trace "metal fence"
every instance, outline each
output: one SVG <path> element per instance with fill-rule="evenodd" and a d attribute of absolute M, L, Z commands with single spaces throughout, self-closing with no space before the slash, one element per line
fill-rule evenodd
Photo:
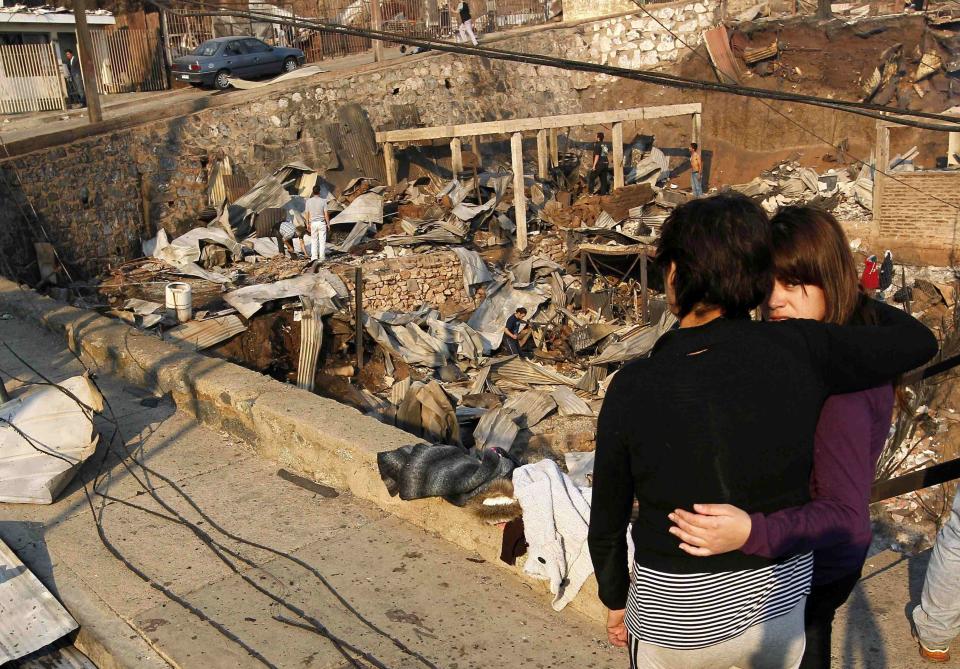
<path fill-rule="evenodd" d="M 65 109 L 67 90 L 61 67 L 51 43 L 41 44 L 0 45 L 0 113 L 6 114 Z"/>
<path fill-rule="evenodd" d="M 120 29 L 118 30 L 96 30 L 91 32 L 95 60 L 99 66 L 98 77 L 99 93 L 104 94 L 164 90 L 167 83 L 161 42 L 158 34 L 153 30 Z"/>

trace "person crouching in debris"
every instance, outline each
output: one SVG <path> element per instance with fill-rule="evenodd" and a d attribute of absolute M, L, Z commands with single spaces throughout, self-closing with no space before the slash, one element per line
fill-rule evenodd
<path fill-rule="evenodd" d="M 311 196 L 306 203 L 306 216 L 309 222 L 311 238 L 311 260 L 325 262 L 325 249 L 327 234 L 330 227 L 330 217 L 326 199 L 323 195 L 323 185 L 319 182 L 314 185 Z"/>
<path fill-rule="evenodd" d="M 504 341 L 511 354 L 523 356 L 522 350 L 533 332 L 525 319 L 527 314 L 527 309 L 523 307 L 518 307 L 513 315 L 508 318 L 504 330 Z"/>
<path fill-rule="evenodd" d="M 465 0 L 461 0 L 457 8 L 460 19 L 460 23 L 458 31 L 458 41 L 464 42 L 469 38 L 474 46 L 478 46 L 478 41 L 474 33 L 472 26 L 472 18 L 469 3 Z"/>
<path fill-rule="evenodd" d="M 588 176 L 588 193 L 593 193 L 594 182 L 599 177 L 600 188 L 599 195 L 605 195 L 609 192 L 608 171 L 609 160 L 608 159 L 608 148 L 604 142 L 604 132 L 597 132 L 596 141 L 593 146 L 592 161 L 592 166 Z"/>
<path fill-rule="evenodd" d="M 733 552 L 699 558 L 682 551 L 670 530 L 670 514 L 705 500 L 734 505 L 750 513 L 767 513 L 808 503 L 816 420 L 828 395 L 874 388 L 929 360 L 937 351 L 937 341 L 926 327 L 902 311 L 880 304 L 875 307 L 879 325 L 851 327 L 802 319 L 768 322 L 751 321 L 750 315 L 771 292 L 774 275 L 771 226 L 763 209 L 744 195 L 724 194 L 690 201 L 676 208 L 663 224 L 656 261 L 663 271 L 667 303 L 680 325 L 659 339 L 649 358 L 624 364 L 609 385 L 598 420 L 592 503 L 588 540 L 602 601 L 608 608 L 608 637 L 616 646 L 628 646 L 633 666 L 669 668 L 796 668 L 804 651 L 804 608 L 814 561 L 809 551 L 776 558 Z M 640 509 L 631 531 L 635 551 L 632 579 L 627 561 L 627 530 L 635 498 Z"/>
<path fill-rule="evenodd" d="M 669 530 L 682 541 L 680 548 L 694 556 L 709 556 L 736 550 L 749 554 L 773 559 L 814 550 L 813 580 L 805 611 L 806 645 L 801 669 L 830 669 L 832 624 L 837 609 L 846 601 L 860 577 L 871 538 L 869 500 L 877 463 L 889 432 L 895 392 L 889 383 L 866 391 L 830 396 L 821 409 L 815 435 L 812 473 L 809 485 L 813 498 L 808 503 L 766 514 L 748 512 L 727 504 L 697 504 L 692 514 L 679 508 L 671 518 L 676 525 Z M 875 324 L 875 302 L 858 289 L 856 265 L 845 234 L 833 215 L 813 207 L 785 207 L 772 219 L 775 286 L 763 310 L 768 320 L 803 318 L 838 324 Z"/>
<path fill-rule="evenodd" d="M 692 193 L 694 197 L 699 197 L 703 196 L 702 177 L 703 166 L 702 162 L 702 158 L 697 142 L 692 142 L 689 147 L 690 153 L 691 179 L 691 183 Z"/>
<path fill-rule="evenodd" d="M 306 226 L 301 215 L 293 209 L 290 209 L 286 218 L 279 226 L 279 235 L 286 249 L 291 257 L 298 257 L 293 242 L 294 237 L 299 238 L 302 250 L 306 248 L 305 242 Z"/>

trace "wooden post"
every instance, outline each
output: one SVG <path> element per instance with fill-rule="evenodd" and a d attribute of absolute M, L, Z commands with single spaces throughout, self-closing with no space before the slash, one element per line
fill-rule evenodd
<path fill-rule="evenodd" d="M 546 181 L 549 177 L 547 134 L 546 129 L 540 129 L 537 133 L 537 146 L 538 168 L 538 178 Z"/>
<path fill-rule="evenodd" d="M 558 129 L 552 128 L 549 132 L 550 156 L 552 167 L 559 167 Z"/>
<path fill-rule="evenodd" d="M 94 58 L 93 46 L 86 15 L 87 0 L 73 0 L 74 11 L 80 63 L 84 89 L 90 123 L 98 123 L 102 121 L 102 111 L 99 94 L 99 88 L 97 67 Z"/>
<path fill-rule="evenodd" d="M 588 291 L 587 276 L 587 253 L 581 246 L 580 253 L 580 258 L 581 298 L 581 303 L 580 305 L 581 311 L 586 311 L 587 307 L 586 302 L 586 296 Z"/>
<path fill-rule="evenodd" d="M 624 188 L 624 163 L 623 140 L 623 126 L 622 122 L 617 122 L 613 124 L 612 140 L 613 146 L 612 156 L 613 162 L 613 185 L 614 189 Z"/>
<path fill-rule="evenodd" d="M 363 340 L 363 326 L 362 322 L 363 306 L 363 287 L 362 268 L 356 267 L 354 274 L 355 312 L 355 341 L 357 368 L 358 372 L 362 370 L 364 363 Z"/>
<path fill-rule="evenodd" d="M 452 171 L 454 180 L 455 178 L 456 180 L 463 171 L 462 146 L 462 141 L 459 137 L 455 137 L 450 140 L 451 160 Z"/>
<path fill-rule="evenodd" d="M 167 13 L 165 9 L 160 9 L 161 29 L 161 38 L 163 42 L 163 50 L 165 61 L 165 66 L 164 70 L 168 88 L 172 88 L 172 75 L 171 70 L 173 62 L 173 57 L 170 48 L 169 31 Z"/>
<path fill-rule="evenodd" d="M 511 147 L 512 169 L 514 173 L 514 211 L 515 215 L 517 247 L 521 251 L 526 250 L 527 244 L 526 201 L 524 187 L 523 161 L 522 150 L 522 136 L 521 132 L 515 132 L 511 137 Z"/>
<path fill-rule="evenodd" d="M 392 143 L 386 142 L 383 146 L 383 151 L 387 184 L 388 186 L 392 186 L 396 184 L 397 171 L 393 145 Z"/>
<path fill-rule="evenodd" d="M 475 155 L 478 166 L 480 162 L 480 139 L 478 135 L 473 135 L 470 139 L 472 151 Z"/>
<path fill-rule="evenodd" d="M 369 0 L 371 11 L 371 30 L 378 31 L 382 29 L 381 11 L 379 0 Z M 373 43 L 374 62 L 383 62 L 383 42 L 380 40 L 373 40 L 372 45 Z"/>
<path fill-rule="evenodd" d="M 701 141 L 702 123 L 701 113 L 692 113 L 692 119 L 691 142 L 697 143 L 699 147 Z"/>
<path fill-rule="evenodd" d="M 642 322 L 645 324 L 649 322 L 648 266 L 648 259 L 645 247 L 640 260 L 641 270 L 641 312 Z"/>
<path fill-rule="evenodd" d="M 876 147 L 875 151 L 876 161 L 873 177 L 874 181 L 872 204 L 873 218 L 873 233 L 879 233 L 883 194 L 883 188 L 885 180 L 884 174 L 888 168 L 890 159 L 889 154 L 889 127 L 884 125 L 884 121 L 878 120 L 876 124 Z"/>

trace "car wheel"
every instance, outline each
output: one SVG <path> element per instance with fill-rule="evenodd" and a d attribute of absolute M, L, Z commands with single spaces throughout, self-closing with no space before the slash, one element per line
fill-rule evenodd
<path fill-rule="evenodd" d="M 218 90 L 226 90 L 229 86 L 229 72 L 226 70 L 220 70 L 216 75 L 214 82 L 214 87 Z"/>
<path fill-rule="evenodd" d="M 290 57 L 286 59 L 283 63 L 282 70 L 285 74 L 293 71 L 297 68 L 297 62 L 295 58 Z"/>

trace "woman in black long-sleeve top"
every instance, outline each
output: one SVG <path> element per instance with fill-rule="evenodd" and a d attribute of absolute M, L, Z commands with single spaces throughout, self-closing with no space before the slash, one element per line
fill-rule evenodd
<path fill-rule="evenodd" d="M 807 502 L 813 439 L 820 408 L 828 394 L 871 388 L 931 359 L 938 347 L 929 329 L 897 309 L 879 306 L 879 327 L 844 327 L 802 320 L 769 323 L 749 321 L 749 312 L 766 297 L 772 282 L 769 223 L 762 209 L 743 196 L 723 195 L 694 201 L 677 208 L 664 225 L 658 249 L 658 263 L 664 271 L 669 307 L 680 319 L 680 328 L 662 337 L 649 359 L 632 362 L 619 371 L 607 392 L 599 419 L 589 542 L 603 603 L 610 609 L 608 629 L 612 642 L 627 646 L 634 666 L 696 668 L 796 667 L 803 652 L 803 602 L 809 589 L 812 561 L 810 553 L 772 560 L 735 552 L 697 559 L 681 551 L 669 531 L 668 513 L 708 498 L 764 514 Z M 628 572 L 626 530 L 634 497 L 641 511 L 631 531 L 636 551 L 632 582 Z"/>

